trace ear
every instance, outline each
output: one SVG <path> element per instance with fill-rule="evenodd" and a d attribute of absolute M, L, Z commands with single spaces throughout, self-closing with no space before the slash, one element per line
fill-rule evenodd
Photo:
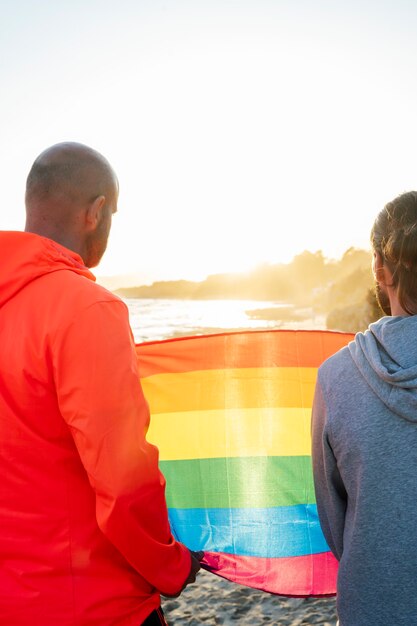
<path fill-rule="evenodd" d="M 103 210 L 106 200 L 105 196 L 102 195 L 97 197 L 94 201 L 89 204 L 87 210 L 85 214 L 85 218 L 87 230 L 92 231 L 96 229 L 99 222 L 100 222 Z"/>
<path fill-rule="evenodd" d="M 380 284 L 387 286 L 390 286 L 392 283 L 392 274 L 389 268 L 385 262 L 384 264 L 384 259 L 380 253 L 374 250 L 372 264 L 372 269 L 375 280 Z"/>

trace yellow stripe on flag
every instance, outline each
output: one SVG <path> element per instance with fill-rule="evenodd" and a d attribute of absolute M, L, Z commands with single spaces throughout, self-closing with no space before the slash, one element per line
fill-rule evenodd
<path fill-rule="evenodd" d="M 152 416 L 147 439 L 158 446 L 160 453 L 160 460 L 174 460 L 225 457 L 270 456 L 291 456 L 310 455 L 311 451 L 310 426 L 311 408 L 254 408 L 250 409 L 211 410 L 164 413 Z"/>

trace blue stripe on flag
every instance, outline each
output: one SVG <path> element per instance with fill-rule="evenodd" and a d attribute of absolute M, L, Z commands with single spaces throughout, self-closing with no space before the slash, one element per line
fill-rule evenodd
<path fill-rule="evenodd" d="M 282 507 L 251 509 L 240 508 L 222 509 L 169 509 L 169 515 L 172 531 L 176 539 L 183 543 L 193 550 L 205 550 L 213 552 L 222 552 L 238 555 L 271 558 L 299 556 L 327 552 L 329 548 L 322 534 L 315 504 Z"/>

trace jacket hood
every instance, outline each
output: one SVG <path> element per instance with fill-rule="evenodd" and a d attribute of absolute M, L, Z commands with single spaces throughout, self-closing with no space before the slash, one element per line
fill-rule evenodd
<path fill-rule="evenodd" d="M 32 233 L 7 231 L 0 231 L 0 308 L 29 283 L 45 274 L 61 270 L 70 270 L 87 278 L 94 281 L 95 277 L 84 264 L 80 256 L 76 253 L 47 238 Z"/>
<path fill-rule="evenodd" d="M 383 317 L 377 322 L 371 324 L 366 332 L 357 334 L 354 341 L 349 344 L 350 353 L 356 365 L 365 379 L 376 394 L 390 410 L 408 421 L 417 422 L 417 316 L 397 317 Z"/>

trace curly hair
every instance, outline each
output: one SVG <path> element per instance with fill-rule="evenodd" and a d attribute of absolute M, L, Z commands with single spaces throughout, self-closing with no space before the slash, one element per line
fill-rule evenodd
<path fill-rule="evenodd" d="M 398 299 L 402 307 L 408 314 L 413 315 L 417 313 L 417 191 L 409 191 L 398 196 L 386 205 L 378 215 L 371 230 L 371 243 L 374 250 L 380 254 L 392 273 L 393 281 L 393 286 L 397 291 Z"/>

